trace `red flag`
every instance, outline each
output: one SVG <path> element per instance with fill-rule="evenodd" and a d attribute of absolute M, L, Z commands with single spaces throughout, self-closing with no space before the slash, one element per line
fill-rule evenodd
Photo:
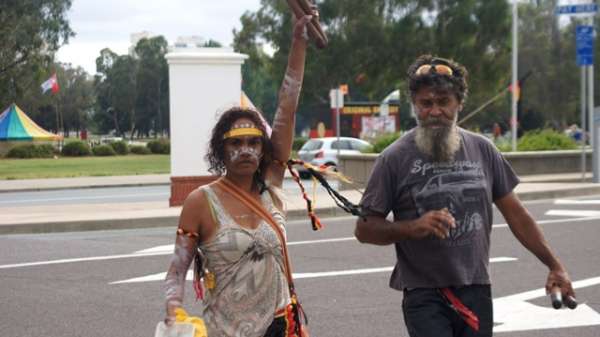
<path fill-rule="evenodd" d="M 51 90 L 53 94 L 55 94 L 59 91 L 59 87 L 56 74 L 55 72 L 50 78 L 41 84 L 41 88 L 43 92 L 44 93 L 45 93 L 49 90 Z"/>

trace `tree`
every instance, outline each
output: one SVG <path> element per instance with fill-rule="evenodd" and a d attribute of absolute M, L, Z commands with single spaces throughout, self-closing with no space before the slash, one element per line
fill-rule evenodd
<path fill-rule="evenodd" d="M 0 2 L 0 53 L 0 102 L 19 102 L 23 105 L 28 105 L 29 95 L 45 78 L 48 68 L 52 66 L 53 55 L 61 45 L 68 42 L 69 37 L 74 35 L 66 18 L 66 14 L 71 5 L 71 0 L 8 0 Z"/>
<path fill-rule="evenodd" d="M 411 62 L 420 54 L 429 53 L 456 59 L 470 70 L 471 93 L 465 110 L 474 109 L 502 88 L 509 77 L 509 62 L 510 14 L 505 0 L 468 0 L 464 1 L 434 0 L 324 0 L 318 2 L 321 22 L 329 36 L 329 45 L 325 51 L 311 50 L 308 56 L 298 121 L 328 104 L 328 90 L 342 83 L 350 84 L 350 100 L 378 101 L 395 89 L 406 90 L 405 72 Z M 247 66 L 255 68 L 244 72 L 244 84 L 250 96 L 263 96 L 251 75 L 271 84 L 260 86 L 271 90 L 280 83 L 286 66 L 291 37 L 291 14 L 284 1 L 262 0 L 260 9 L 254 13 L 245 13 L 242 17 L 242 30 L 235 33 L 236 39 L 234 45 L 237 49 L 250 55 Z M 259 50 L 255 50 L 257 42 L 269 43 L 275 51 L 272 57 L 262 56 Z M 502 107 L 491 106 L 488 113 L 505 113 Z M 305 118 L 309 124 L 322 116 Z M 266 70 L 268 75 L 261 79 L 259 74 Z"/>
<path fill-rule="evenodd" d="M 100 56 L 96 60 L 97 70 L 98 74 L 95 77 L 94 85 L 97 98 L 96 110 L 93 117 L 96 126 L 101 133 L 107 133 L 113 130 L 120 136 L 124 136 L 126 131 L 131 135 L 135 131 L 137 90 L 137 75 L 138 61 L 130 55 L 119 55 L 106 48 L 100 52 Z"/>
<path fill-rule="evenodd" d="M 263 50 L 263 45 L 258 38 L 259 27 L 254 13 L 246 12 L 241 17 L 242 31 L 233 30 L 234 38 L 233 46 L 236 51 L 247 54 L 249 57 L 242 67 L 242 89 L 270 121 L 273 117 L 275 112 L 277 95 L 277 88 L 275 80 L 272 79 L 269 72 L 269 58 Z"/>
<path fill-rule="evenodd" d="M 213 48 L 217 48 L 222 47 L 222 44 L 216 40 L 210 39 L 208 41 L 204 43 L 203 47 Z"/>
<path fill-rule="evenodd" d="M 148 39 L 141 39 L 138 43 L 135 49 L 136 54 L 139 60 L 139 64 L 136 81 L 138 85 L 137 90 L 138 95 L 136 104 L 137 108 L 136 123 L 139 133 L 148 136 L 153 129 L 155 136 L 168 130 L 169 111 L 168 104 L 169 100 L 168 93 L 168 66 L 165 57 L 167 51 L 168 44 L 164 37 L 159 36 Z"/>
<path fill-rule="evenodd" d="M 63 123 L 62 128 L 66 135 L 72 130 L 80 132 L 87 129 L 94 104 L 95 97 L 93 90 L 93 83 L 89 78 L 89 74 L 82 68 L 62 64 L 57 67 L 57 76 L 59 80 L 60 89 L 57 99 L 59 103 L 58 107 L 62 116 Z"/>
<path fill-rule="evenodd" d="M 135 56 L 125 55 L 118 55 L 109 49 L 103 49 L 96 60 L 97 70 L 95 81 L 95 89 L 97 96 L 97 108 L 93 117 L 96 126 L 101 133 L 107 133 L 113 130 L 120 136 L 127 135 L 132 138 L 136 136 L 149 136 L 151 131 L 156 135 L 169 131 L 169 96 L 168 67 L 165 57 L 169 45 L 163 36 L 159 36 L 148 39 L 141 39 L 135 47 Z"/>
<path fill-rule="evenodd" d="M 524 130 L 540 128 L 547 126 L 556 127 L 565 126 L 578 120 L 579 96 L 579 76 L 580 72 L 575 62 L 575 25 L 571 23 L 561 27 L 558 18 L 554 13 L 557 0 L 549 1 L 533 1 L 519 6 L 520 19 L 519 26 L 520 39 L 519 48 L 519 69 L 520 75 L 531 71 L 531 75 L 521 92 L 521 109 L 519 118 L 523 121 Z"/>

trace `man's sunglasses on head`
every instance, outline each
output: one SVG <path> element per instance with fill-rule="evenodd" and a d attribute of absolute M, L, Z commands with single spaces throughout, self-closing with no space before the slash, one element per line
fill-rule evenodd
<path fill-rule="evenodd" d="M 433 73 L 441 75 L 444 75 L 453 76 L 453 71 L 449 66 L 441 64 L 426 64 L 422 65 L 416 70 L 415 75 L 419 76 Z"/>

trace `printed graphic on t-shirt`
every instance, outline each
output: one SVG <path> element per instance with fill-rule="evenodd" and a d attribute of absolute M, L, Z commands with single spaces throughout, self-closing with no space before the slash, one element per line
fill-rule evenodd
<path fill-rule="evenodd" d="M 429 211 L 447 208 L 455 219 L 456 227 L 449 231 L 450 235 L 444 243 L 452 246 L 468 244 L 476 233 L 483 228 L 484 220 L 487 215 L 485 206 L 486 200 L 486 184 L 481 167 L 481 162 L 461 161 L 445 163 L 427 163 L 419 159 L 414 161 L 410 172 L 411 192 L 419 217 Z"/>

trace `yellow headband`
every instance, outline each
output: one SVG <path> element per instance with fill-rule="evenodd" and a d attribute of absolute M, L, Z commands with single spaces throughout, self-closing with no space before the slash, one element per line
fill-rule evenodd
<path fill-rule="evenodd" d="M 223 139 L 225 139 L 240 136 L 263 136 L 263 132 L 260 130 L 256 128 L 252 127 L 246 127 L 244 128 L 236 128 L 232 129 L 226 133 L 224 134 Z"/>

